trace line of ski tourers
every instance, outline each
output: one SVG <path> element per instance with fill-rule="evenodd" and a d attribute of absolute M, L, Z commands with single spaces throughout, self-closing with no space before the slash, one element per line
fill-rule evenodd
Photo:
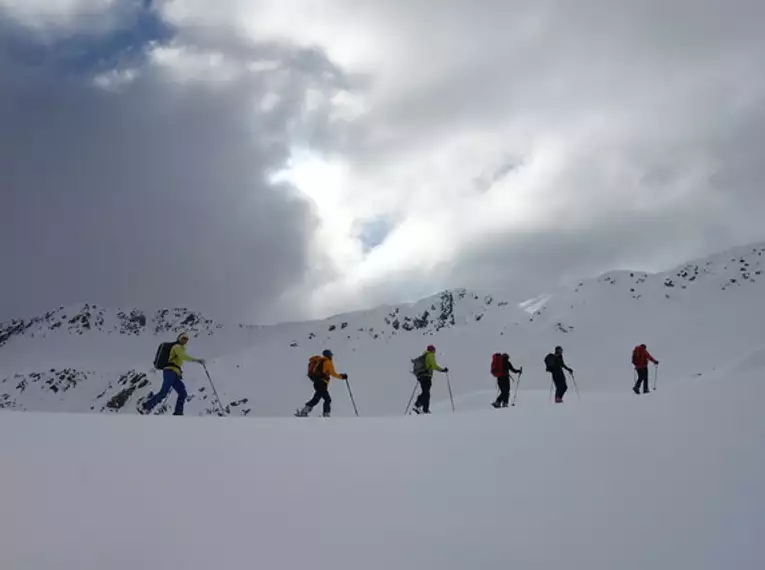
<path fill-rule="evenodd" d="M 175 390 L 178 395 L 173 415 L 183 415 L 184 405 L 187 397 L 182 368 L 184 362 L 196 362 L 203 366 L 222 413 L 223 408 L 204 359 L 188 356 L 185 348 L 189 340 L 189 333 L 181 332 L 174 341 L 160 344 L 155 355 L 154 368 L 163 372 L 163 383 L 159 392 L 139 401 L 136 408 L 140 414 L 147 414 L 169 395 L 170 390 Z M 340 374 L 335 370 L 332 351 L 324 350 L 321 355 L 310 356 L 306 375 L 313 382 L 314 394 L 304 405 L 295 412 L 296 417 L 307 417 L 318 404 L 322 401 L 322 417 L 330 417 L 332 400 L 329 391 L 330 378 L 345 380 L 356 417 L 358 412 L 347 374 Z M 412 373 L 417 381 L 404 413 L 430 414 L 430 396 L 433 372 L 445 373 L 453 410 L 454 406 L 448 367 L 441 367 L 436 360 L 436 347 L 430 344 L 423 353 L 412 361 Z M 497 380 L 498 396 L 491 405 L 497 409 L 515 405 L 523 367 L 515 369 L 507 353 L 494 353 L 491 359 L 490 372 Z M 578 394 L 574 372 L 564 361 L 562 346 L 557 346 L 552 353 L 547 354 L 544 359 L 546 371 L 551 374 L 551 397 L 554 388 L 554 403 L 563 403 L 563 398 L 568 389 L 565 371 L 569 373 Z M 632 363 L 636 372 L 636 381 L 632 390 L 637 394 L 649 392 L 649 381 L 648 366 L 651 361 L 657 368 L 659 363 L 648 351 L 645 344 L 640 344 L 632 350 Z M 412 402 L 419 386 L 420 392 L 412 407 Z M 658 367 L 654 379 L 655 390 L 658 373 Z M 516 388 L 511 398 L 513 380 Z M 510 374 L 518 374 L 516 379 Z"/>

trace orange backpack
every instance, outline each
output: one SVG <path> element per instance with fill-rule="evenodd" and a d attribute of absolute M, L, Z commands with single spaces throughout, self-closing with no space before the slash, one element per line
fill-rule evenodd
<path fill-rule="evenodd" d="M 324 379 L 324 375 L 323 368 L 324 363 L 327 359 L 323 356 L 312 356 L 309 360 L 307 372 L 307 375 L 311 380 Z"/>

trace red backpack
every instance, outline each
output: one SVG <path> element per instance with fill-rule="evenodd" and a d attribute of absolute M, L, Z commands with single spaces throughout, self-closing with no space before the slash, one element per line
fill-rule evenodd
<path fill-rule="evenodd" d="M 495 353 L 492 357 L 491 366 L 491 374 L 498 378 L 505 375 L 504 362 L 503 355 L 499 353 Z"/>
<path fill-rule="evenodd" d="M 642 352 L 642 347 L 639 345 L 633 349 L 632 358 L 632 364 L 637 367 L 639 359 Z"/>

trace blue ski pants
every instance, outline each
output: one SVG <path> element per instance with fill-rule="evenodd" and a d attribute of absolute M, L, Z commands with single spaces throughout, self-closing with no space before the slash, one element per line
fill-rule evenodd
<path fill-rule="evenodd" d="M 187 397 L 187 392 L 185 386 L 180 377 L 174 370 L 168 369 L 163 370 L 163 382 L 161 390 L 151 398 L 144 403 L 145 410 L 149 411 L 162 401 L 167 396 L 171 389 L 175 390 L 178 395 L 175 406 L 174 415 L 183 415 L 185 401 Z"/>

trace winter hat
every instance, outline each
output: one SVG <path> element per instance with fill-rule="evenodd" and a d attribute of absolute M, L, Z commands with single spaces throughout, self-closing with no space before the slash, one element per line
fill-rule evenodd
<path fill-rule="evenodd" d="M 430 344 L 427 348 L 427 351 L 430 352 L 436 352 L 435 346 L 431 345 Z"/>
<path fill-rule="evenodd" d="M 186 338 L 188 340 L 190 338 L 188 333 L 186 331 L 182 331 L 177 337 L 177 341 L 179 342 L 184 338 Z"/>
<path fill-rule="evenodd" d="M 331 358 L 333 357 L 333 355 L 332 351 L 327 349 L 322 352 L 322 354 L 324 357 Z"/>

